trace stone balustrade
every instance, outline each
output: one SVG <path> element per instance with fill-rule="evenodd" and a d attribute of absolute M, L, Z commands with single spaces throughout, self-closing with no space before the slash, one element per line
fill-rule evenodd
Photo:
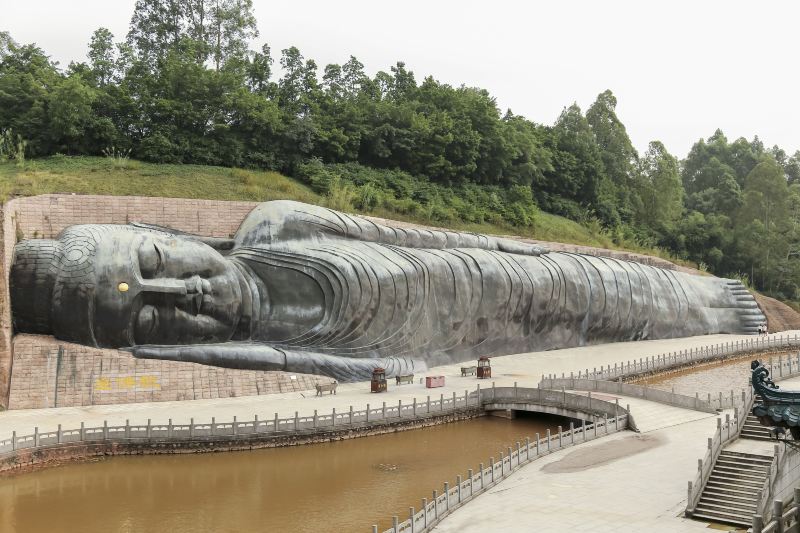
<path fill-rule="evenodd" d="M 433 489 L 431 499 L 423 498 L 419 510 L 413 507 L 409 508 L 408 517 L 402 521 L 396 516 L 392 517 L 392 527 L 383 533 L 425 533 L 454 511 L 489 489 L 523 466 L 537 459 L 566 448 L 627 429 L 632 420 L 627 413 L 620 416 L 609 417 L 575 428 L 571 422 L 569 430 L 564 431 L 560 428 L 557 434 L 551 434 L 549 430 L 542 439 L 538 433 L 532 442 L 529 438 L 523 443 L 517 442 L 515 447 L 508 447 L 505 452 L 501 452 L 499 458 L 491 457 L 487 463 L 480 463 L 477 472 L 469 469 L 465 478 L 458 474 L 453 485 L 448 482 L 443 482 L 441 492 Z M 378 533 L 379 529 L 377 525 L 372 525 L 372 533 Z"/>
<path fill-rule="evenodd" d="M 601 380 L 625 380 L 640 376 L 692 365 L 700 362 L 750 353 L 793 348 L 800 347 L 800 337 L 796 334 L 792 335 L 757 336 L 747 339 L 714 344 L 698 348 L 694 348 L 616 363 L 612 366 L 604 365 L 598 368 L 580 370 L 571 373 L 567 377 L 563 372 L 561 378 L 571 378 Z M 557 378 L 554 373 L 541 378 Z M 800 360 L 794 363 L 796 367 L 800 366 Z"/>

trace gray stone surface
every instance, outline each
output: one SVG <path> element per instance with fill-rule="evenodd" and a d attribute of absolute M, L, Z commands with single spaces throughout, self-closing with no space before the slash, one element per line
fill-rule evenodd
<path fill-rule="evenodd" d="M 383 365 L 390 377 L 486 355 L 499 355 L 618 341 L 667 338 L 716 333 L 748 333 L 765 320 L 751 296 L 738 282 L 671 271 L 619 260 L 544 250 L 532 245 L 477 234 L 396 228 L 323 208 L 287 201 L 262 203 L 251 212 L 232 239 L 210 239 L 150 226 L 80 225 L 65 229 L 56 240 L 28 240 L 17 245 L 11 272 L 12 315 L 17 331 L 52 334 L 61 339 L 99 347 L 129 347 L 137 357 L 196 362 L 233 368 L 288 371 L 328 375 L 344 381 L 366 379 L 374 367 Z"/>

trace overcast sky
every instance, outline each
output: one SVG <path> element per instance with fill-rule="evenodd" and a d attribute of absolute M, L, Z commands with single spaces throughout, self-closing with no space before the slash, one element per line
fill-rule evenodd
<path fill-rule="evenodd" d="M 279 1 L 253 0 L 260 33 L 254 48 L 268 41 L 278 59 L 280 49 L 293 45 L 321 65 L 344 62 L 352 54 L 362 60 L 370 76 L 402 59 L 421 81 L 428 74 L 447 84 L 486 87 L 504 110 L 508 108 L 537 122 L 551 124 L 566 105 L 576 102 L 585 110 L 604 89 L 611 89 L 618 98 L 617 112 L 640 152 L 654 139 L 662 140 L 673 153 L 683 159 L 693 142 L 721 128 L 729 138 L 758 136 L 769 146 L 777 144 L 791 153 L 800 148 L 800 117 L 798 73 L 800 2 L 666 1 L 558 1 L 536 2 L 492 0 L 407 0 L 390 2 L 371 0 Z M 108 27 L 120 41 L 125 36 L 135 0 L 0 0 L 0 30 L 8 30 L 19 43 L 36 42 L 64 67 L 73 59 L 84 60 L 90 34 L 99 26 Z"/>

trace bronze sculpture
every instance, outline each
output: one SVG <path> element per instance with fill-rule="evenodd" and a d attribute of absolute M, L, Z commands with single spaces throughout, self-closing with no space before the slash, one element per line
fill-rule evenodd
<path fill-rule="evenodd" d="M 168 359 L 244 369 L 282 370 L 327 375 L 342 381 L 369 379 L 375 366 L 385 368 L 388 376 L 411 374 L 426 367 L 471 359 L 479 355 L 498 355 L 607 342 L 705 334 L 754 332 L 764 317 L 751 297 L 738 282 L 671 271 L 613 259 L 547 251 L 528 244 L 470 233 L 400 229 L 319 207 L 286 200 L 260 204 L 246 218 L 232 240 L 206 238 L 146 224 L 69 226 L 55 240 L 35 239 L 17 243 L 10 276 L 13 321 L 17 332 L 51 334 L 60 339 L 93 346 L 130 349 L 136 357 Z"/>
<path fill-rule="evenodd" d="M 780 389 L 769 376 L 770 372 L 760 361 L 756 360 L 751 362 L 753 392 L 761 399 L 753 405 L 752 412 L 762 425 L 773 428 L 771 433 L 776 436 L 788 429 L 793 440 L 800 440 L 800 391 L 792 390 L 786 391 Z"/>

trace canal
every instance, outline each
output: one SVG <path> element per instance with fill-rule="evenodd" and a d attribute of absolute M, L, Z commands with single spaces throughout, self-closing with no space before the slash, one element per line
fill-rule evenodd
<path fill-rule="evenodd" d="M 312 532 L 368 532 L 374 523 L 388 529 L 392 514 L 405 518 L 410 506 L 420 509 L 421 500 L 446 481 L 453 483 L 457 474 L 465 474 L 509 446 L 569 423 L 560 417 L 533 415 L 510 420 L 486 417 L 429 428 L 337 442 L 295 447 L 209 454 L 120 457 L 89 463 L 73 464 L 0 480 L 0 530 L 4 533 L 47 533 L 56 532 L 111 533 Z"/>

